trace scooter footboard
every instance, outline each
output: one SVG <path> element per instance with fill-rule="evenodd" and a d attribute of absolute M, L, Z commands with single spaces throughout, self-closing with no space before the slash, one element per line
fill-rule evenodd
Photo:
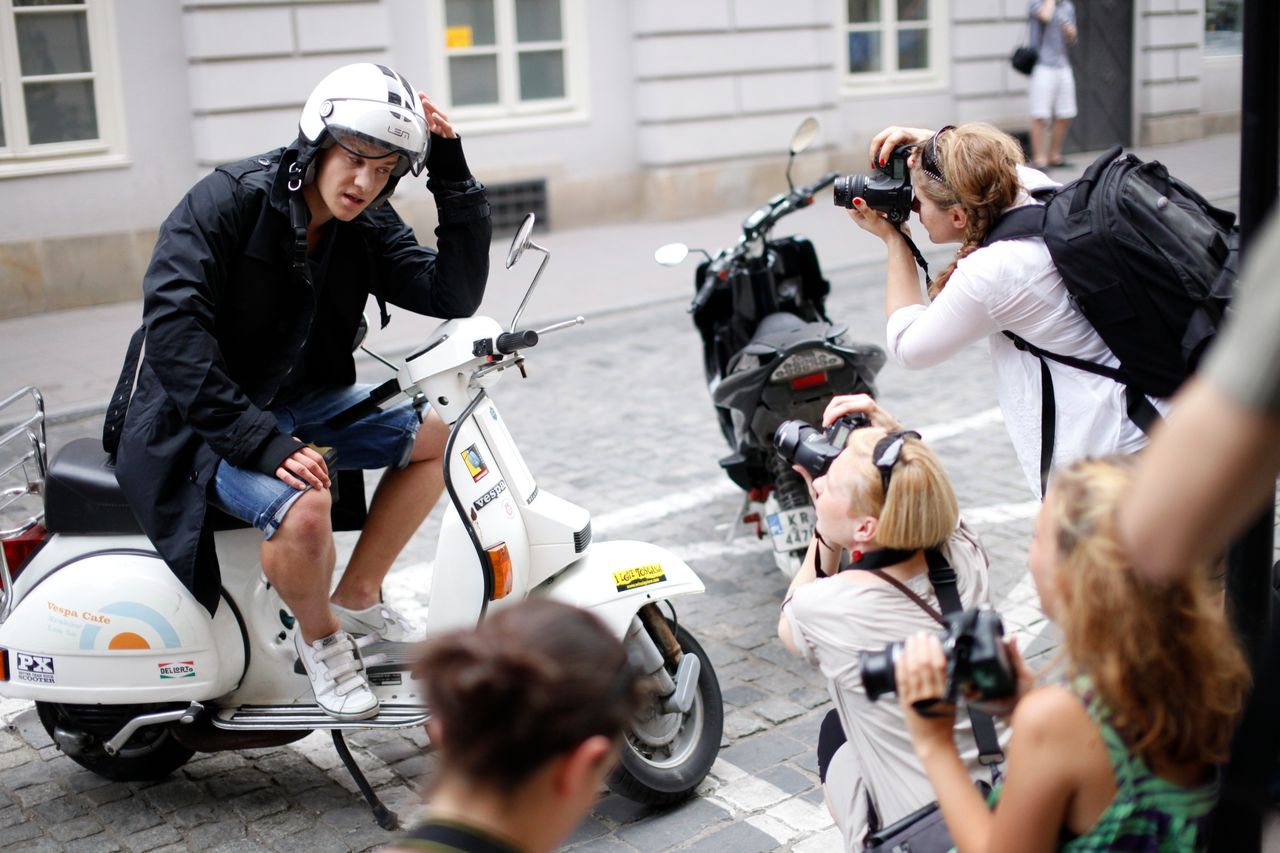
<path fill-rule="evenodd" d="M 549 582 L 537 588 L 533 592 L 588 610 L 601 619 L 620 638 L 624 637 L 636 612 L 646 603 L 703 592 L 705 587 L 694 571 L 684 561 L 660 546 L 638 541 L 620 540 L 593 543 L 588 554 L 571 565 Z"/>

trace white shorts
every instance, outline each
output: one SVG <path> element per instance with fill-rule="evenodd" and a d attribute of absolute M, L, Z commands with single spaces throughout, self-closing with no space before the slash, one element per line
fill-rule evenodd
<path fill-rule="evenodd" d="M 1076 90 L 1072 69 L 1068 66 L 1056 67 L 1037 64 L 1031 74 L 1029 84 L 1030 117 L 1041 119 L 1069 119 L 1077 116 Z"/>

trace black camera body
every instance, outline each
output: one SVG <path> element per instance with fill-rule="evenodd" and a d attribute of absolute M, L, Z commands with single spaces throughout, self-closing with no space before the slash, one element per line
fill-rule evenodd
<path fill-rule="evenodd" d="M 952 702 L 961 695 L 981 700 L 1003 699 L 1015 694 L 1017 687 L 1017 677 L 1004 642 L 1002 620 L 994 610 L 985 607 L 946 615 L 947 627 L 940 635 L 947 660 L 947 694 L 941 698 Z M 895 641 L 879 652 L 863 652 L 860 656 L 860 668 L 863 687 L 869 699 L 874 700 L 885 694 L 896 692 L 895 663 L 905 644 Z"/>
<path fill-rule="evenodd" d="M 870 420 L 865 414 L 856 413 L 840 416 L 824 432 L 801 420 L 786 420 L 779 426 L 774 435 L 774 446 L 781 457 L 790 464 L 803 466 L 814 478 L 822 476 L 844 448 L 852 431 L 870 425 Z"/>
<path fill-rule="evenodd" d="M 879 168 L 870 175 L 855 174 L 839 178 L 834 182 L 834 202 L 837 207 L 853 208 L 853 199 L 860 197 L 873 209 L 885 212 L 890 222 L 900 224 L 908 218 L 913 209 L 914 195 L 907 162 L 913 148 L 912 144 L 903 144 L 894 149 L 886 166 Z"/>

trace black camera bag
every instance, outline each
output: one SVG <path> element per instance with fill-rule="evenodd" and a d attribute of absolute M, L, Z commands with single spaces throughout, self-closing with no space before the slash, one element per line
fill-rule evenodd
<path fill-rule="evenodd" d="M 1125 385 L 1129 417 L 1146 432 L 1160 416 L 1146 397 L 1170 397 L 1194 370 L 1216 334 L 1235 288 L 1239 259 L 1239 230 L 1233 213 L 1216 208 L 1193 189 L 1169 174 L 1163 163 L 1143 161 L 1115 146 L 1097 159 L 1080 178 L 1059 189 L 1035 193 L 1044 204 L 1019 207 L 1005 213 L 990 229 L 982 245 L 1028 237 L 1042 237 L 1073 300 L 1120 362 L 1119 370 L 1044 350 L 1005 330 L 1016 346 L 1040 358 L 1043 387 L 1041 473 L 1043 490 L 1051 461 L 1056 414 L 1046 358 L 1106 377 Z"/>

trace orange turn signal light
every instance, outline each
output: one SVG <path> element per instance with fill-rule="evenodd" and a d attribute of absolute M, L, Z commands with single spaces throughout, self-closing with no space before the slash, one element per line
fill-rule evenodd
<path fill-rule="evenodd" d="M 489 557 L 493 578 L 493 589 L 491 600 L 497 600 L 505 597 L 511 593 L 513 586 L 513 572 L 510 554 L 505 543 L 501 543 L 485 550 Z"/>

